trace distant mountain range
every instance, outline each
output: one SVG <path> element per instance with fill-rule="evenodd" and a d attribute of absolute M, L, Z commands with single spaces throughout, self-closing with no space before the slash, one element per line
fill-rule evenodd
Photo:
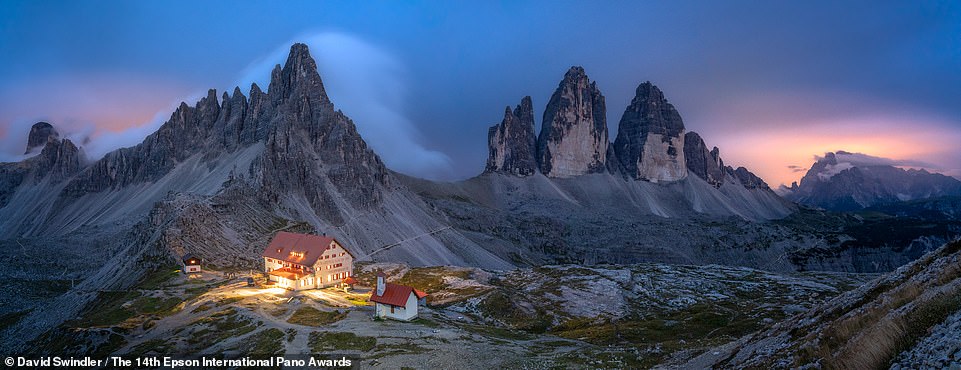
<path fill-rule="evenodd" d="M 863 154 L 840 151 L 834 153 L 827 153 L 813 164 L 799 184 L 794 183 L 791 188 L 783 187 L 778 191 L 786 198 L 799 203 L 836 211 L 852 211 L 882 204 L 947 196 L 961 196 L 961 181 L 949 176 L 929 172 L 923 169 L 902 169 L 890 164 L 878 163 L 874 158 Z"/>

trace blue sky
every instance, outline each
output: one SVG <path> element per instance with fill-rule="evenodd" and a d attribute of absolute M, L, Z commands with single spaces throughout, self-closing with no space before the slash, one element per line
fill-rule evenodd
<path fill-rule="evenodd" d="M 775 185 L 801 176 L 786 166 L 808 166 L 815 155 L 839 148 L 879 156 L 922 161 L 944 172 L 961 175 L 961 150 L 955 148 L 961 130 L 961 7 L 957 2 L 886 2 L 882 1 L 806 2 L 729 1 L 601 2 L 477 2 L 455 1 L 421 2 L 288 1 L 282 2 L 4 1 L 0 10 L 0 145 L 5 159 L 22 152 L 28 125 L 46 118 L 72 135 L 93 137 L 88 148 L 96 153 L 137 142 L 170 115 L 173 106 L 215 87 L 220 90 L 256 79 L 263 65 L 282 62 L 282 51 L 293 41 L 309 40 L 333 101 L 355 120 L 361 132 L 390 167 L 418 176 L 458 180 L 480 173 L 486 159 L 486 128 L 502 119 L 503 108 L 531 94 L 538 120 L 551 93 L 569 66 L 582 65 L 606 97 L 611 136 L 638 83 L 649 80 L 661 87 L 683 115 L 687 128 L 700 132 L 709 145 L 719 146 L 727 163 L 747 166 Z M 375 134 L 387 127 L 424 155 L 414 157 Z"/>

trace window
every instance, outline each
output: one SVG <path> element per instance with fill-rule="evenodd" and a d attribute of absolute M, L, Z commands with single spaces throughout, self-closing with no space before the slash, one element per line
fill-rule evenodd
<path fill-rule="evenodd" d="M 391 305 L 390 308 L 390 310 L 392 314 L 395 313 L 395 307 Z"/>

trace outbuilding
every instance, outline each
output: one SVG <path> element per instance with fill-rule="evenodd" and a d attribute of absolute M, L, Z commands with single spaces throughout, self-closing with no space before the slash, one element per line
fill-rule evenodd
<path fill-rule="evenodd" d="M 370 301 L 375 302 L 375 317 L 392 319 L 404 321 L 410 321 L 416 319 L 418 315 L 418 303 L 428 295 L 426 293 L 405 285 L 386 283 L 384 274 L 378 273 L 376 283 L 376 289 L 371 292 Z"/>
<path fill-rule="evenodd" d="M 200 273 L 202 269 L 201 268 L 202 263 L 201 259 L 196 257 L 189 253 L 188 253 L 183 256 L 182 261 L 183 270 L 185 274 L 196 273 Z"/>

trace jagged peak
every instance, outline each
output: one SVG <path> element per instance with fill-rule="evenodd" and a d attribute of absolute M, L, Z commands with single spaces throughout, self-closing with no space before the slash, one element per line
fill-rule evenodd
<path fill-rule="evenodd" d="M 585 70 L 582 66 L 571 66 L 565 74 L 565 80 L 576 80 L 587 77 Z"/>
<path fill-rule="evenodd" d="M 646 100 L 666 101 L 663 92 L 655 85 L 651 81 L 646 81 L 638 85 L 635 92 L 635 97 L 642 97 Z"/>
<path fill-rule="evenodd" d="M 284 101 L 297 91 L 301 94 L 305 94 L 313 100 L 318 100 L 322 103 L 329 103 L 322 80 L 317 69 L 317 65 L 309 52 L 307 45 L 300 43 L 295 43 L 291 47 L 288 57 L 283 67 L 276 65 L 272 71 L 270 84 L 268 91 L 273 100 L 279 102 Z"/>
<path fill-rule="evenodd" d="M 217 89 L 209 89 L 207 95 L 199 100 L 195 105 L 195 109 L 202 109 L 208 107 L 219 108 L 219 101 L 217 97 Z"/>
<path fill-rule="evenodd" d="M 37 148 L 41 148 L 52 140 L 59 139 L 59 133 L 53 125 L 47 122 L 41 121 L 32 125 L 28 136 L 26 149 L 24 154 L 28 154 Z"/>

